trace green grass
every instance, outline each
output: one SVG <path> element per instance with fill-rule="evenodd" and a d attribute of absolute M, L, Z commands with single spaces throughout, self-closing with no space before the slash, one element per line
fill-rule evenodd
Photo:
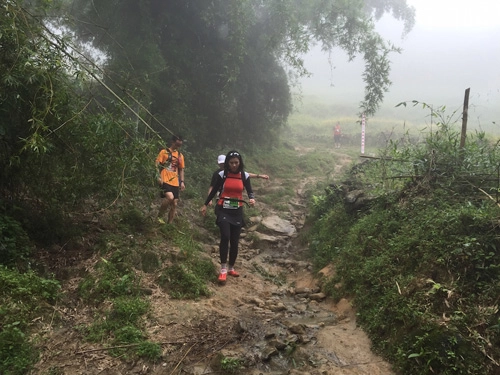
<path fill-rule="evenodd" d="M 130 209 L 122 212 L 121 220 L 115 231 L 108 231 L 99 240 L 95 250 L 102 255 L 94 268 L 87 273 L 80 283 L 78 291 L 83 301 L 94 306 L 100 306 L 93 322 L 88 325 L 78 327 L 87 340 L 107 347 L 111 355 L 127 359 L 143 358 L 155 362 L 161 355 L 161 348 L 159 344 L 148 341 L 144 323 L 150 308 L 149 300 L 145 297 L 139 270 L 147 269 L 151 272 L 159 272 L 158 283 L 167 290 L 172 298 L 189 298 L 194 299 L 211 295 L 207 283 L 215 279 L 215 269 L 211 259 L 200 256 L 201 248 L 200 243 L 195 239 L 196 233 L 184 217 L 178 217 L 175 224 L 160 225 L 144 219 L 138 210 Z M 135 231 L 135 236 L 124 236 L 122 232 L 124 228 Z M 165 244 L 173 251 L 164 253 Z M 153 266 L 144 264 L 148 260 Z"/>
<path fill-rule="evenodd" d="M 30 341 L 29 337 L 25 334 L 23 329 L 19 328 L 17 322 L 16 323 L 3 325 L 0 334 L 0 373 L 7 375 L 20 375 L 25 374 L 38 359 L 39 353 L 35 346 Z"/>
<path fill-rule="evenodd" d="M 44 278 L 37 275 L 32 271 L 21 273 L 16 270 L 0 266 L 0 374 L 17 375 L 25 374 L 38 359 L 38 350 L 27 333 L 31 326 L 33 318 L 53 314 L 53 309 L 49 307 L 59 299 L 60 285 L 56 280 Z"/>
<path fill-rule="evenodd" d="M 102 318 L 97 318 L 93 323 L 88 326 L 80 328 L 88 341 L 99 343 L 109 347 L 109 353 L 114 356 L 124 358 L 133 359 L 142 357 L 153 361 L 158 359 L 161 355 L 161 348 L 159 344 L 148 341 L 144 329 L 144 324 L 145 316 L 148 312 L 150 308 L 149 302 L 144 299 L 136 297 L 118 297 L 112 301 L 112 307 L 105 311 Z"/>
<path fill-rule="evenodd" d="M 115 261 L 102 258 L 100 262 L 96 264 L 94 272 L 89 272 L 84 279 L 80 282 L 79 289 L 79 293 L 82 299 L 92 304 L 97 304 L 101 303 L 107 299 L 123 296 L 138 295 L 140 288 L 140 282 L 131 266 L 125 261 Z"/>
<path fill-rule="evenodd" d="M 242 366 L 242 360 L 238 358 L 229 357 L 225 357 L 221 359 L 220 363 L 220 367 L 223 372 L 230 374 L 237 374 Z"/>
<path fill-rule="evenodd" d="M 177 299 L 196 299 L 202 297 L 209 297 L 211 294 L 206 282 L 215 281 L 216 271 L 213 262 L 209 259 L 203 259 L 189 258 L 181 263 L 172 264 L 163 271 L 158 279 L 158 284 L 167 291 L 172 298 Z"/>
<path fill-rule="evenodd" d="M 9 216 L 1 214 L 0 217 L 0 265 L 11 266 L 28 261 L 32 251 L 32 249 L 28 235 L 22 227 L 21 223 Z"/>
<path fill-rule="evenodd" d="M 109 253 L 109 259 L 102 258 L 93 271 L 88 273 L 79 286 L 79 293 L 83 300 L 90 304 L 95 305 L 107 306 L 103 301 L 109 301 L 112 307 L 100 311 L 93 322 L 87 326 L 78 327 L 88 341 L 94 342 L 110 347 L 109 354 L 131 359 L 142 357 L 153 361 L 159 358 L 161 354 L 161 349 L 159 345 L 148 341 L 144 328 L 144 320 L 150 308 L 149 302 L 141 293 L 141 286 L 140 279 L 135 271 L 128 262 L 132 257 L 125 256 L 124 252 L 117 251 Z"/>

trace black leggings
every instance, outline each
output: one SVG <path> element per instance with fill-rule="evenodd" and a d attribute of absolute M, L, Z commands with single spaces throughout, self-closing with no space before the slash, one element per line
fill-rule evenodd
<path fill-rule="evenodd" d="M 241 231 L 241 225 L 233 225 L 226 221 L 219 221 L 218 224 L 220 231 L 221 237 L 219 246 L 220 256 L 220 260 L 221 264 L 227 263 L 228 252 L 229 250 L 229 265 L 230 267 L 234 266 L 238 253 L 239 240 Z"/>

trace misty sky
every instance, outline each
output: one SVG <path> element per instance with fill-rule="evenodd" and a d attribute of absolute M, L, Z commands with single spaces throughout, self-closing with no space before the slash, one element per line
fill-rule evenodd
<path fill-rule="evenodd" d="M 393 63 L 390 78 L 393 83 L 384 103 L 383 108 L 393 108 L 398 102 L 416 100 L 437 106 L 444 105 L 453 109 L 461 108 L 466 88 L 470 87 L 470 101 L 474 108 L 470 116 L 481 117 L 480 121 L 495 122 L 499 123 L 500 119 L 495 117 L 500 111 L 500 0 L 476 0 L 471 2 L 460 0 L 408 0 L 409 4 L 416 8 L 416 23 L 414 29 L 402 40 L 403 23 L 386 16 L 376 26 L 381 34 L 403 49 L 402 55 L 394 54 L 390 57 Z M 312 78 L 302 80 L 302 90 L 304 94 L 318 94 L 335 102 L 349 101 L 356 106 L 362 99 L 364 87 L 361 77 L 364 62 L 360 59 L 348 64 L 345 55 L 340 51 L 330 56 L 332 67 L 328 62 L 328 57 L 317 47 L 306 58 L 306 68 L 313 73 Z"/>

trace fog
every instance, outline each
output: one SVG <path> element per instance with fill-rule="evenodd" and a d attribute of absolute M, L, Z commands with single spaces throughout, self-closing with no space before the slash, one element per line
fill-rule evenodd
<path fill-rule="evenodd" d="M 403 49 L 402 54 L 391 54 L 392 67 L 390 77 L 392 85 L 377 116 L 392 116 L 403 119 L 428 116 L 429 112 L 420 110 L 418 114 L 412 109 L 402 107 L 394 108 L 399 102 L 416 100 L 435 106 L 446 105 L 449 111 L 462 111 L 465 89 L 470 88 L 470 108 L 469 117 L 472 123 L 491 127 L 494 122 L 500 126 L 500 50 L 500 3 L 495 0 L 477 0 L 473 2 L 442 0 L 411 0 L 407 2 L 416 8 L 416 25 L 406 37 L 402 36 L 403 24 L 386 15 L 377 24 L 377 30 L 386 38 Z M 356 109 L 363 98 L 364 86 L 361 76 L 364 64 L 361 58 L 349 63 L 344 53 L 338 50 L 327 56 L 317 45 L 305 58 L 305 66 L 313 76 L 301 80 L 301 91 L 304 96 L 316 96 L 322 100 Z"/>

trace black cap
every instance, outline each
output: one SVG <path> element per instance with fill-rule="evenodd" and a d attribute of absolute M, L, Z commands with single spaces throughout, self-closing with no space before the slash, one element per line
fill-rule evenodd
<path fill-rule="evenodd" d="M 182 137 L 177 135 L 173 135 L 172 138 L 172 142 L 180 141 L 182 142 L 184 141 Z"/>

